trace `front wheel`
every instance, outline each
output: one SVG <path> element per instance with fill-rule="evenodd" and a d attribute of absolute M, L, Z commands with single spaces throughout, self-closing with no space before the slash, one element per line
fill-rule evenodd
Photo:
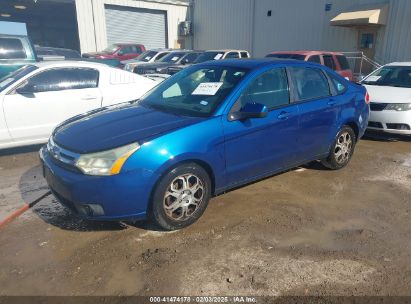
<path fill-rule="evenodd" d="M 173 169 L 163 176 L 157 185 L 152 196 L 151 209 L 151 215 L 153 222 L 165 230 L 177 230 L 189 226 L 199 219 L 207 207 L 211 194 L 211 183 L 210 178 L 205 170 L 201 167 L 194 163 L 188 163 L 180 165 Z"/>
<path fill-rule="evenodd" d="M 354 152 L 356 140 L 356 136 L 352 128 L 348 126 L 344 126 L 340 131 L 337 136 L 335 141 L 331 148 L 331 149 L 327 158 L 321 161 L 324 166 L 330 169 L 335 170 L 341 169 L 347 165 L 351 159 Z"/>

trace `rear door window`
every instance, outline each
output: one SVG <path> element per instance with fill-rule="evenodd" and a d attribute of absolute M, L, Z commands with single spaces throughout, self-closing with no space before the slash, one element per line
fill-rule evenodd
<path fill-rule="evenodd" d="M 336 70 L 336 67 L 335 66 L 333 57 L 330 55 L 324 55 L 323 58 L 324 61 L 324 65 L 333 70 Z"/>
<path fill-rule="evenodd" d="M 0 59 L 25 59 L 27 58 L 25 50 L 23 45 L 20 39 L 12 38 L 0 38 Z"/>
<path fill-rule="evenodd" d="M 86 68 L 62 68 L 60 69 L 52 69 L 41 72 L 39 74 L 35 75 L 28 80 L 23 87 L 26 87 L 35 92 L 43 92 L 67 90 L 91 88 L 96 88 L 98 85 L 99 73 L 97 70 Z"/>
<path fill-rule="evenodd" d="M 330 96 L 331 94 L 327 78 L 324 74 L 320 69 L 311 68 L 295 67 L 290 67 L 294 87 L 296 95 L 296 101 L 302 101 L 314 99 L 318 99 Z"/>
<path fill-rule="evenodd" d="M 241 58 L 249 58 L 249 56 L 247 52 L 241 52 Z"/>
<path fill-rule="evenodd" d="M 309 62 L 313 62 L 316 63 L 321 64 L 320 56 L 318 55 L 312 55 L 314 56 L 310 56 L 307 61 Z"/>
<path fill-rule="evenodd" d="M 336 57 L 342 70 L 349 70 L 350 68 L 347 58 L 343 55 L 337 55 Z"/>

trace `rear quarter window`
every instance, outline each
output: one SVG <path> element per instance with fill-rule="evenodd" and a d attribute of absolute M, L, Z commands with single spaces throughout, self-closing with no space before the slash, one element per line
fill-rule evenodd
<path fill-rule="evenodd" d="M 25 50 L 22 43 L 20 39 L 12 38 L 0 38 L 0 59 L 25 59 L 27 58 Z"/>

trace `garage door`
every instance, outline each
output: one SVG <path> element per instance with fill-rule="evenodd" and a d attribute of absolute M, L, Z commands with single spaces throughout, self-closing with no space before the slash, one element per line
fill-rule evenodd
<path fill-rule="evenodd" d="M 154 10 L 106 5 L 105 8 L 105 12 L 107 31 L 107 40 L 109 45 L 115 43 L 142 43 L 147 49 L 158 48 L 163 48 L 167 47 L 166 20 L 166 11 Z"/>

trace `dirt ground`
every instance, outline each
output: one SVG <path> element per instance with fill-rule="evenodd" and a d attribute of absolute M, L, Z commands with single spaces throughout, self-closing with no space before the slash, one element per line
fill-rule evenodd
<path fill-rule="evenodd" d="M 203 217 L 191 227 L 171 233 L 157 231 L 147 223 L 130 224 L 85 222 L 75 217 L 50 196 L 0 231 L 0 295 L 249 295 L 411 295 L 411 140 L 368 137 L 359 143 L 353 159 L 348 167 L 340 171 L 325 170 L 316 163 L 263 180 L 212 199 Z M 47 190 L 41 173 L 36 148 L 7 151 L 0 158 L 0 219 L 19 207 L 23 201 L 31 201 Z"/>

